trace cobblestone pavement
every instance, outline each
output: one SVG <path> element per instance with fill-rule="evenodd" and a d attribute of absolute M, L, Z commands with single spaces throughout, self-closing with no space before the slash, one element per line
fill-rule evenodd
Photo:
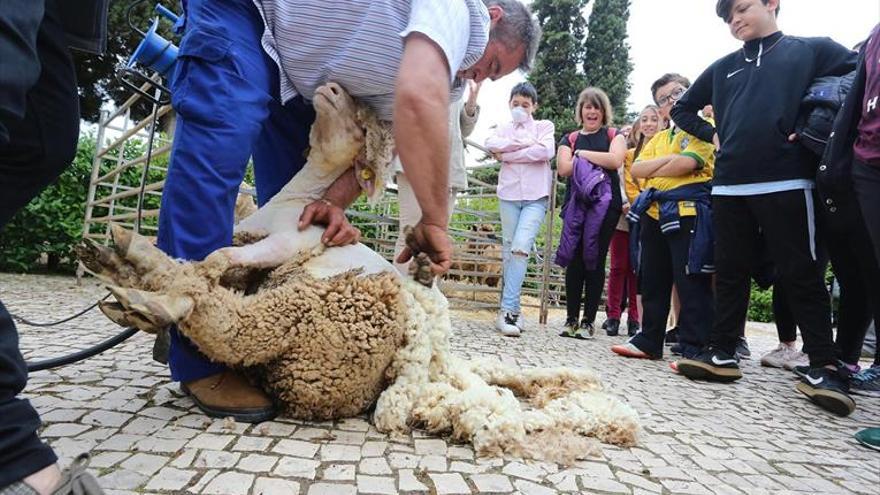
<path fill-rule="evenodd" d="M 308 423 L 283 419 L 258 425 L 232 424 L 203 417 L 169 379 L 167 369 L 151 360 L 151 337 L 142 334 L 88 361 L 32 374 L 26 393 L 43 417 L 42 435 L 59 453 L 65 465 L 75 454 L 89 450 L 93 456 L 90 468 L 110 494 L 146 493 L 275 494 L 520 493 L 534 495 L 562 493 L 686 493 L 690 494 L 825 493 L 880 494 L 880 454 L 857 446 L 851 435 L 860 428 L 880 425 L 880 400 L 859 398 L 857 412 L 842 420 L 815 407 L 794 390 L 795 378 L 787 371 L 761 368 L 756 358 L 744 363 L 745 378 L 732 386 L 695 383 L 671 374 L 666 362 L 628 360 L 611 355 L 609 346 L 624 339 L 600 336 L 592 342 L 555 337 L 562 314 L 556 314 L 546 329 L 530 320 L 523 338 L 501 340 L 486 314 L 457 313 L 454 319 L 454 352 L 467 356 L 496 355 L 505 361 L 525 366 L 584 365 L 600 372 L 607 386 L 639 411 L 645 432 L 639 447 L 625 449 L 604 445 L 600 456 L 568 467 L 509 459 L 478 459 L 471 448 L 418 433 L 394 438 L 378 433 L 364 417 L 327 423 Z M 91 279 L 78 288 L 70 278 L 0 274 L 0 296 L 12 311 L 33 320 L 46 321 L 76 313 L 105 292 Z M 45 358 L 84 348 L 119 331 L 96 310 L 81 318 L 53 328 L 20 327 L 22 350 L 27 359 Z M 774 346 L 775 334 L 769 326 L 749 325 L 750 342 L 756 357 Z"/>

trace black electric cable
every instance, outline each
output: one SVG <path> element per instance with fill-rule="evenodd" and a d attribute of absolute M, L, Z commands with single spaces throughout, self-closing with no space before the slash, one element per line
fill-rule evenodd
<path fill-rule="evenodd" d="M 66 355 L 33 362 L 29 361 L 26 363 L 28 372 L 40 371 L 70 364 L 86 359 L 103 352 L 123 342 L 140 331 L 134 327 L 128 327 L 116 335 L 103 341 L 98 344 L 80 351 Z"/>
<path fill-rule="evenodd" d="M 34 322 L 10 312 L 10 315 L 14 321 L 28 326 L 39 327 L 52 327 L 75 319 L 94 309 L 100 302 L 105 300 L 110 296 L 110 292 L 102 298 L 83 310 L 73 315 L 57 321 L 51 322 Z"/>

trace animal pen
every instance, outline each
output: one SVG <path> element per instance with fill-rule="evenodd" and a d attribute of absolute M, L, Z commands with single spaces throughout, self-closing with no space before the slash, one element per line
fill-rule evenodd
<path fill-rule="evenodd" d="M 155 236 L 158 226 L 159 207 L 171 146 L 174 117 L 170 105 L 147 100 L 150 83 L 146 84 L 114 112 L 103 112 L 99 123 L 84 222 L 83 236 L 105 244 L 109 242 L 109 224 L 118 224 L 148 236 Z M 485 180 L 487 176 L 496 176 L 500 163 L 489 161 L 468 169 L 468 188 L 458 194 L 449 231 L 455 246 L 453 267 L 439 284 L 454 309 L 498 309 L 501 292 L 501 232 L 495 185 Z M 564 304 L 563 270 L 553 263 L 554 248 L 560 221 L 557 215 L 556 187 L 552 189 L 547 216 L 530 261 L 523 289 L 523 306 L 538 309 L 541 324 L 546 322 L 549 309 Z M 349 220 L 363 232 L 362 242 L 391 261 L 398 232 L 396 186 L 390 183 L 383 198 L 373 207 L 360 200 L 348 210 Z M 152 104 L 152 114 L 137 119 L 135 109 L 144 103 Z M 484 154 L 476 144 L 468 141 L 466 151 L 481 159 Z M 161 118 L 166 124 L 162 133 L 158 127 Z M 254 194 L 253 189 L 241 189 L 243 194 Z M 77 276 L 84 274 L 81 266 Z"/>

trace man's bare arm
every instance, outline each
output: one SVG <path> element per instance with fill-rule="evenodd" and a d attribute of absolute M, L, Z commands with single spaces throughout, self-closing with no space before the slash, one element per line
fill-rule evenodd
<path fill-rule="evenodd" d="M 412 33 L 405 40 L 404 52 L 396 84 L 394 111 L 394 132 L 396 147 L 406 175 L 410 182 L 423 213 L 422 223 L 437 226 L 445 230 L 447 226 L 448 178 L 450 149 L 448 137 L 449 71 L 445 57 L 440 48 L 421 33 Z"/>

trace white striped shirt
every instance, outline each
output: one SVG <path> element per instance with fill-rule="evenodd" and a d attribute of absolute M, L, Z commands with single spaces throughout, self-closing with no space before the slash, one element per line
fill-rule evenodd
<path fill-rule="evenodd" d="M 317 87 L 329 81 L 339 83 L 353 96 L 369 104 L 382 120 L 391 120 L 394 96 L 393 92 L 403 52 L 403 38 L 414 31 L 424 34 L 442 49 L 450 69 L 453 102 L 463 94 L 464 84 L 455 77 L 456 71 L 468 68 L 479 60 L 489 40 L 489 13 L 481 0 L 331 0 L 253 0 L 263 17 L 266 26 L 261 45 L 280 68 L 280 93 L 283 103 L 300 94 L 310 102 Z"/>

